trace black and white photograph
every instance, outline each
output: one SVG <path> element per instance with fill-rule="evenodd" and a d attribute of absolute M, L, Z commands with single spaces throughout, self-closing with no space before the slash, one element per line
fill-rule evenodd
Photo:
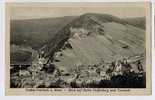
<path fill-rule="evenodd" d="M 148 74 L 150 67 L 147 63 L 148 50 L 147 49 L 147 34 L 150 34 L 147 30 L 147 15 L 148 13 L 146 3 L 100 3 L 96 4 L 90 3 L 82 3 L 78 4 L 74 3 L 63 4 L 59 3 L 58 4 L 38 3 L 13 3 L 9 5 L 9 14 L 8 12 L 9 20 L 9 53 L 8 51 L 9 59 L 8 69 L 9 75 L 8 82 L 10 89 L 37 88 L 42 89 L 40 88 L 80 89 L 84 88 L 91 89 L 111 88 L 147 89 Z"/>

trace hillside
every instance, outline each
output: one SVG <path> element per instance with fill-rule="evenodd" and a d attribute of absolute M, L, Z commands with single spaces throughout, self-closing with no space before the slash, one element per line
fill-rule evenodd
<path fill-rule="evenodd" d="M 51 48 L 55 48 L 56 45 L 62 47 L 61 46 L 62 43 L 62 46 L 64 42 L 63 41 L 67 40 L 70 36 L 71 35 L 72 35 L 70 31 L 71 26 L 72 27 L 76 28 L 80 28 L 82 27 L 88 29 L 93 30 L 95 29 L 91 29 L 95 24 L 96 26 L 96 24 L 100 26 L 102 23 L 113 22 L 119 23 L 124 25 L 124 24 L 128 23 L 124 21 L 119 18 L 116 17 L 111 15 L 105 14 L 104 14 L 89 13 L 82 15 L 78 17 L 71 22 L 67 24 L 67 25 L 57 32 L 57 33 L 54 37 L 54 38 L 49 41 L 46 45 L 46 47 L 43 51 L 47 53 L 48 54 L 44 54 L 48 56 L 50 54 L 55 52 L 55 50 Z M 57 45 L 58 43 L 61 45 Z M 57 48 L 59 48 L 58 46 Z"/>
<path fill-rule="evenodd" d="M 53 61 L 56 65 L 69 68 L 74 67 L 72 66 L 82 64 L 87 65 L 96 64 L 100 62 L 103 60 L 108 63 L 109 62 L 120 59 L 126 58 L 130 58 L 130 56 L 137 56 L 143 54 L 144 56 L 145 52 L 144 46 L 145 38 L 145 30 L 142 29 L 128 24 L 119 18 L 110 15 L 92 14 L 85 14 L 74 20 L 66 26 L 56 34 L 54 39 L 53 39 L 42 49 L 44 52 L 46 57 Z"/>
<path fill-rule="evenodd" d="M 97 56 L 99 60 L 101 58 L 108 59 L 113 58 L 113 55 L 117 54 L 124 53 L 123 56 L 136 55 L 139 50 L 144 52 L 143 48 L 144 48 L 144 28 L 145 18 L 131 18 L 121 19 L 112 15 L 104 14 L 88 13 L 77 17 L 72 16 L 68 16 L 57 18 L 36 19 L 22 20 L 12 20 L 11 23 L 11 44 L 14 44 L 19 46 L 23 46 L 30 47 L 37 50 L 41 48 L 42 51 L 44 51 L 44 56 L 48 58 L 48 59 L 52 61 L 55 53 L 56 52 L 60 51 L 60 49 L 64 46 L 65 42 L 70 42 L 68 43 L 74 47 L 74 46 L 79 46 L 77 49 L 77 47 L 73 48 L 72 53 L 74 50 L 74 54 L 79 47 L 80 49 L 87 50 L 81 52 L 86 52 L 89 54 L 85 54 L 89 57 L 84 58 L 86 57 L 80 56 L 84 59 L 89 62 L 90 61 L 86 58 L 91 58 Z M 79 40 L 78 40 L 74 38 L 73 37 L 80 33 L 81 35 L 83 34 L 82 38 L 79 36 L 81 39 Z M 87 49 L 87 48 L 92 48 L 91 55 Z M 12 55 L 10 56 L 15 57 L 13 56 L 17 54 L 11 53 Z M 97 51 L 92 49 L 95 48 L 98 47 Z M 92 43 L 90 47 L 89 47 L 89 43 Z M 82 54 L 80 51 L 76 53 Z M 13 49 L 10 51 L 14 53 Z M 94 58 L 96 60 L 92 61 L 94 62 L 98 59 Z M 83 38 L 83 36 L 85 37 L 87 38 Z"/>

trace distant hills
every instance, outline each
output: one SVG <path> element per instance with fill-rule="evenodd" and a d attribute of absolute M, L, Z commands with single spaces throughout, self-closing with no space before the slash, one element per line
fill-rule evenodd
<path fill-rule="evenodd" d="M 21 45 L 28 46 L 32 47 L 33 49 L 40 50 L 44 52 L 44 56 L 55 63 L 56 65 L 60 66 L 64 66 L 68 67 L 68 68 L 74 64 L 86 64 L 86 65 L 98 63 L 102 60 L 106 61 L 106 62 L 118 59 L 128 58 L 131 56 L 135 56 L 140 55 L 145 53 L 145 49 L 144 45 L 145 41 L 145 18 L 131 18 L 121 19 L 112 15 L 104 14 L 89 13 L 79 16 L 71 16 L 56 18 L 39 19 L 25 20 L 15 20 L 11 21 L 11 44 Z"/>
<path fill-rule="evenodd" d="M 134 18 L 126 18 L 124 19 L 127 23 L 136 27 L 138 27 L 142 29 L 146 29 L 146 18 L 144 17 L 138 17 Z"/>
<path fill-rule="evenodd" d="M 18 20 L 11 20 L 11 24 L 10 22 L 11 28 L 11 44 L 21 45 L 30 46 L 35 49 L 38 49 L 42 47 L 44 43 L 45 43 L 54 36 L 57 32 L 59 30 L 65 26 L 68 23 L 75 19 L 77 17 L 71 16 L 65 16 L 67 17 L 53 18 L 37 19 Z"/>
<path fill-rule="evenodd" d="M 85 16 L 84 15 L 80 16 L 69 16 L 54 18 L 36 19 L 18 20 L 11 20 L 11 24 L 10 22 L 11 28 L 11 44 L 21 45 L 25 45 L 30 46 L 35 49 L 39 49 L 40 48 L 52 38 L 53 38 L 54 35 L 68 24 L 72 24 L 70 23 L 74 20 L 78 20 L 82 18 L 81 17 Z M 127 23 L 131 25 L 135 26 L 139 28 L 145 29 L 145 19 L 144 17 L 136 18 L 130 18 L 122 19 L 115 17 L 111 15 L 104 14 L 100 14 L 88 13 L 89 14 L 84 14 L 87 16 L 92 15 L 97 16 L 100 20 L 105 21 L 103 20 L 107 21 L 114 20 L 119 23 L 123 23 L 121 24 Z M 81 22 L 76 21 L 79 22 L 74 24 L 76 25 L 74 26 L 78 26 L 79 25 L 77 24 Z"/>

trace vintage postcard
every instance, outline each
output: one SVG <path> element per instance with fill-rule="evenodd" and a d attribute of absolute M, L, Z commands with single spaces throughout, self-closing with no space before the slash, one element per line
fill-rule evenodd
<path fill-rule="evenodd" d="M 6 77 L 6 95 L 83 95 L 151 95 L 151 28 L 150 4 L 147 2 L 130 2 L 126 3 L 124 2 L 110 3 L 106 2 L 102 3 L 86 3 L 81 3 L 6 3 Z"/>

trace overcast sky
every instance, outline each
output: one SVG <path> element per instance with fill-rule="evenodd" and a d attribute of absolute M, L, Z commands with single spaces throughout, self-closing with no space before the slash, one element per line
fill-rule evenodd
<path fill-rule="evenodd" d="M 85 13 L 94 13 L 109 14 L 117 16 L 122 18 L 127 17 L 138 17 L 145 16 L 146 12 L 146 4 L 138 3 L 124 3 L 106 4 L 108 3 L 94 4 L 95 3 L 91 4 L 86 3 L 84 4 L 46 4 L 48 3 L 42 4 L 23 4 L 19 3 L 21 4 L 11 4 L 10 7 L 10 15 L 11 19 L 27 19 L 42 18 L 53 17 L 70 16 L 74 16 L 81 15 Z"/>

